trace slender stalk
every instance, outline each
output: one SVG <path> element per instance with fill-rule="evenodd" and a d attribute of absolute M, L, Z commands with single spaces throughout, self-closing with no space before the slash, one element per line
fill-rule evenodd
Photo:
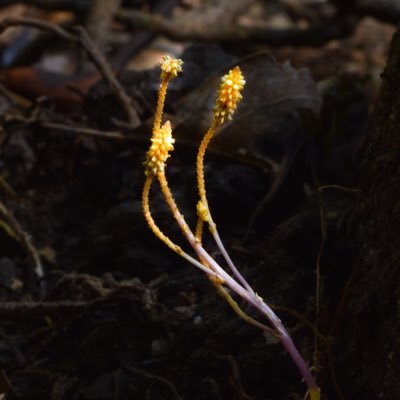
<path fill-rule="evenodd" d="M 149 205 L 149 194 L 151 185 L 153 181 L 153 176 L 148 176 L 145 181 L 142 197 L 142 206 L 145 218 L 149 226 L 155 235 L 162 241 L 172 250 L 198 268 L 207 274 L 212 281 L 216 289 L 219 293 L 242 319 L 249 323 L 258 327 L 274 335 L 275 333 L 272 329 L 251 317 L 244 312 L 221 284 L 218 283 L 222 278 L 215 272 L 211 270 L 208 266 L 201 263 L 182 250 L 181 247 L 172 242 L 159 228 L 152 216 Z"/>
<path fill-rule="evenodd" d="M 180 212 L 169 188 L 165 173 L 161 172 L 156 175 L 160 183 L 161 189 L 175 219 L 180 227 L 182 232 L 201 260 L 207 263 L 214 272 L 222 279 L 224 284 L 232 290 L 239 296 L 259 311 L 263 315 L 267 318 L 275 330 L 278 337 L 286 349 L 306 382 L 312 400 L 317 400 L 316 393 L 319 393 L 319 389 L 314 378 L 311 374 L 309 369 L 281 321 L 269 306 L 253 291 L 250 292 L 235 280 L 224 270 L 217 263 L 200 244 L 188 226 L 183 216 Z"/>
<path fill-rule="evenodd" d="M 153 176 L 147 176 L 145 182 L 142 195 L 142 206 L 145 219 L 151 229 L 155 235 L 169 247 L 173 251 L 204 272 L 212 278 L 217 279 L 218 275 L 185 252 L 183 251 L 181 247 L 173 242 L 163 233 L 155 222 L 152 216 L 149 205 L 149 193 L 153 180 Z"/>
<path fill-rule="evenodd" d="M 214 118 L 210 127 L 207 132 L 204 136 L 201 142 L 198 150 L 196 162 L 197 178 L 198 189 L 199 193 L 200 199 L 206 208 L 209 209 L 206 194 L 204 174 L 204 159 L 206 150 L 213 136 L 214 136 L 217 124 Z"/>
<path fill-rule="evenodd" d="M 240 308 L 238 304 L 221 284 L 215 286 L 217 291 L 231 307 L 235 311 L 238 316 L 248 323 L 253 325 L 267 332 L 276 337 L 277 337 L 276 331 L 264 324 L 254 319 L 247 314 Z"/>
<path fill-rule="evenodd" d="M 155 131 L 161 127 L 162 114 L 164 107 L 167 90 L 169 81 L 168 77 L 161 80 L 158 96 L 156 111 L 154 117 L 153 128 L 153 132 Z"/>
<path fill-rule="evenodd" d="M 206 210 L 206 221 L 209 225 L 210 231 L 222 255 L 235 276 L 242 285 L 249 291 L 253 292 L 253 290 L 246 280 L 238 270 L 226 250 L 218 233 L 216 225 L 211 215 L 206 194 L 204 172 L 204 161 L 205 153 L 209 144 L 215 133 L 217 126 L 217 122 L 214 117 L 212 124 L 202 140 L 197 155 L 196 164 L 198 188 L 200 199 Z M 199 216 L 196 231 L 196 236 L 201 242 L 202 223 L 200 223 L 201 218 Z"/>
<path fill-rule="evenodd" d="M 215 227 L 211 232 L 212 235 L 222 255 L 227 263 L 229 267 L 240 282 L 248 291 L 254 293 L 254 291 L 252 288 L 240 272 L 236 267 L 233 262 L 226 250 L 224 246 L 217 230 L 215 225 Z"/>
<path fill-rule="evenodd" d="M 155 222 L 151 214 L 149 203 L 149 194 L 150 190 L 153 180 L 153 176 L 150 175 L 146 177 L 143 189 L 142 196 L 142 207 L 145 219 L 151 229 L 155 235 L 157 237 L 168 247 L 175 252 L 179 254 L 183 252 L 181 248 L 170 240 L 159 228 Z"/>

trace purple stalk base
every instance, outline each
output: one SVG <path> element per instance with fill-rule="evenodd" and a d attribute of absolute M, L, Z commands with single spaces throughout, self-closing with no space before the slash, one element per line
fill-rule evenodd
<path fill-rule="evenodd" d="M 289 334 L 281 321 L 269 306 L 256 294 L 252 291 L 248 291 L 240 285 L 218 265 L 206 251 L 203 248 L 194 250 L 199 250 L 199 254 L 209 263 L 217 274 L 221 276 L 227 286 L 238 295 L 255 308 L 268 319 L 271 324 L 276 331 L 279 338 L 303 377 L 310 391 L 319 391 L 318 387 L 314 378 L 311 374 L 308 366 L 299 352 Z"/>
<path fill-rule="evenodd" d="M 198 258 L 203 261 L 209 266 L 211 270 L 204 271 L 208 274 L 215 277 L 215 275 L 228 287 L 240 297 L 255 308 L 268 319 L 279 338 L 303 377 L 308 387 L 311 399 L 319 399 L 319 389 L 314 378 L 311 373 L 308 366 L 299 352 L 289 334 L 279 318 L 268 305 L 264 302 L 262 298 L 255 293 L 248 283 L 239 272 L 235 268 L 238 281 L 231 276 L 215 261 L 201 245 L 192 232 L 186 223 L 183 216 L 177 207 L 167 184 L 165 174 L 161 173 L 157 175 L 160 182 L 162 191 L 173 214 L 184 235 L 197 254 Z"/>
<path fill-rule="evenodd" d="M 299 352 L 290 336 L 280 320 L 269 306 L 263 302 L 259 296 L 254 291 L 243 276 L 237 269 L 233 263 L 222 242 L 215 226 L 214 225 L 212 234 L 223 256 L 237 279 L 250 296 L 254 296 L 256 302 L 251 302 L 252 305 L 259 310 L 261 314 L 265 315 L 271 323 L 277 332 L 279 338 L 301 373 L 310 389 L 313 387 L 318 390 L 315 380 L 311 374 L 307 365 Z"/>

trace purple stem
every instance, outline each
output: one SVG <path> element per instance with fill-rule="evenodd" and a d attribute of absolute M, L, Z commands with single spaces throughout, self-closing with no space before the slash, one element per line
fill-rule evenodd
<path fill-rule="evenodd" d="M 222 255 L 235 276 L 243 287 L 250 293 L 254 293 L 254 290 L 252 288 L 240 272 L 236 267 L 233 262 L 226 250 L 224 246 L 216 228 L 215 223 L 212 230 L 212 235 Z"/>
<path fill-rule="evenodd" d="M 289 334 L 283 325 L 281 321 L 269 306 L 252 290 L 250 292 L 233 279 L 205 250 L 199 243 L 194 236 L 191 231 L 186 231 L 186 236 L 189 242 L 200 257 L 206 261 L 210 266 L 223 280 L 226 285 L 238 295 L 254 307 L 270 321 L 271 325 L 275 328 L 282 343 L 282 344 L 286 349 L 303 377 L 310 390 L 318 390 L 318 387 L 314 378 L 311 374 L 309 368 L 301 355 L 295 345 Z M 180 226 L 179 221 L 177 217 L 177 221 Z"/>
<path fill-rule="evenodd" d="M 197 244 L 195 250 L 211 265 L 212 269 L 220 275 L 228 287 L 254 307 L 263 315 L 265 315 L 277 332 L 282 344 L 286 349 L 303 377 L 308 387 L 313 390 L 318 390 L 318 387 L 314 378 L 311 374 L 308 366 L 299 352 L 289 334 L 283 325 L 281 321 L 273 311 L 258 295 L 253 292 L 249 292 L 235 281 L 232 277 L 223 270 L 202 247 Z"/>
<path fill-rule="evenodd" d="M 306 363 L 302 357 L 281 321 L 273 311 L 253 290 L 249 291 L 230 276 L 209 254 L 201 245 L 188 226 L 183 216 L 177 207 L 169 188 L 164 174 L 160 173 L 158 177 L 160 181 L 161 188 L 174 216 L 184 235 L 197 254 L 200 260 L 204 260 L 217 275 L 222 279 L 223 283 L 227 286 L 239 296 L 258 310 L 263 315 L 267 318 L 275 330 L 283 345 L 286 349 L 303 377 L 308 387 L 310 392 L 316 392 L 319 390 L 315 380 L 310 371 Z"/>

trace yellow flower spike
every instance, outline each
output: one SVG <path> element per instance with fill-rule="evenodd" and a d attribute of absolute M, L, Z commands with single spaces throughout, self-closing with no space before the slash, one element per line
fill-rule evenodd
<path fill-rule="evenodd" d="M 168 120 L 159 130 L 155 130 L 151 139 L 151 146 L 146 154 L 146 158 L 144 162 L 145 168 L 145 172 L 146 176 L 153 176 L 160 172 L 164 172 L 165 166 L 166 161 L 170 155 L 169 152 L 174 149 L 173 143 L 174 145 L 175 140 L 172 136 L 172 132 L 171 125 Z"/>
<path fill-rule="evenodd" d="M 213 110 L 214 114 L 214 120 L 217 126 L 222 125 L 227 120 L 231 120 L 239 102 L 242 98 L 241 91 L 243 90 L 245 83 L 246 83 L 239 67 L 239 65 L 229 71 L 226 75 L 222 77 L 220 87 L 218 93 L 216 104 Z"/>
<path fill-rule="evenodd" d="M 178 74 L 183 71 L 182 70 L 183 61 L 179 59 L 173 59 L 171 58 L 167 55 L 165 55 L 160 62 L 161 70 L 161 80 L 169 79 L 167 80 L 169 80 L 174 78 L 178 76 Z"/>
<path fill-rule="evenodd" d="M 204 221 L 209 223 L 209 227 L 213 232 L 215 229 L 215 225 L 210 215 L 206 193 L 204 175 L 204 161 L 205 153 L 210 141 L 214 136 L 217 128 L 223 124 L 227 119 L 231 120 L 239 102 L 242 98 L 241 92 L 243 89 L 245 84 L 245 80 L 238 65 L 221 78 L 221 83 L 218 92 L 216 102 L 213 111 L 213 122 L 203 138 L 198 151 L 196 165 L 199 196 L 202 203 L 208 212 L 208 219 Z M 202 223 L 198 222 L 197 235 L 201 238 Z"/>

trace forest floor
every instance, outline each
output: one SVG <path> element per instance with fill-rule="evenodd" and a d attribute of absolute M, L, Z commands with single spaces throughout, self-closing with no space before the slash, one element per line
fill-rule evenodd
<path fill-rule="evenodd" d="M 22 40 L 32 47 L 31 29 L 17 28 L 1 40 L 3 81 L 0 96 L 0 326 L 0 399 L 158 399 L 302 399 L 306 389 L 286 352 L 276 340 L 240 320 L 216 292 L 207 278 L 159 242 L 147 226 L 141 210 L 141 194 L 144 180 L 143 161 L 148 144 L 159 81 L 158 61 L 165 50 L 184 59 L 184 74 L 171 84 L 165 110 L 176 132 L 176 148 L 166 168 L 176 200 L 192 227 L 194 223 L 197 194 L 194 162 L 199 141 L 210 121 L 210 112 L 220 77 L 228 68 L 239 64 L 247 82 L 243 101 L 232 123 L 221 131 L 206 156 L 206 182 L 211 210 L 232 258 L 260 296 L 272 305 L 289 330 L 305 359 L 316 367 L 317 378 L 326 399 L 346 398 L 334 361 L 342 357 L 333 340 L 339 326 L 342 301 L 357 256 L 358 244 L 351 234 L 358 199 L 357 182 L 363 170 L 358 150 L 363 147 L 370 113 L 394 28 L 366 17 L 348 39 L 331 41 L 322 47 L 276 47 L 187 43 L 180 45 L 164 40 L 149 43 L 116 77 L 133 100 L 138 120 L 129 127 L 121 98 L 110 89 L 109 80 L 94 69 L 63 79 L 60 69 L 49 72 L 43 67 L 61 60 L 63 73 L 67 69 L 65 61 L 82 57 L 82 52 L 62 42 L 22 63 L 6 64 L 6 56 L 19 51 Z M 151 209 L 161 228 L 185 246 L 156 185 L 151 192 Z M 25 17 L 29 6 L 3 9 L 3 18 L 14 12 Z M 220 260 L 213 242 L 206 236 L 205 245 Z"/>

